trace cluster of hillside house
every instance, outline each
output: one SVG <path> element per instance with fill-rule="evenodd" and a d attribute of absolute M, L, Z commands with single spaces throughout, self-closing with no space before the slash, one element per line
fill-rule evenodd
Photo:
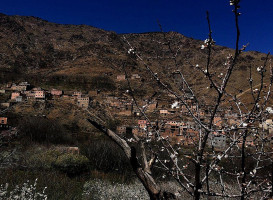
<path fill-rule="evenodd" d="M 117 126 L 117 134 L 134 134 L 140 136 L 146 136 L 152 134 L 154 137 L 159 136 L 166 138 L 167 136 L 171 141 L 184 146 L 194 146 L 198 143 L 199 133 L 199 129 L 198 125 L 194 122 L 188 122 L 190 121 L 185 122 L 172 120 L 171 121 L 165 120 L 149 122 L 146 120 L 138 120 L 137 126 Z M 223 131 L 215 131 L 209 135 L 208 141 L 208 146 L 212 147 L 216 150 L 224 150 L 230 140 L 229 136 Z M 273 135 L 271 127 L 273 127 L 273 123 L 271 119 L 259 125 L 261 126 L 266 134 L 266 139 L 272 144 Z M 256 144 L 255 137 L 250 135 L 246 139 L 246 146 L 255 146 Z M 214 121 L 214 125 L 218 127 L 221 130 L 221 122 L 216 121 L 221 118 L 217 116 Z M 242 138 L 240 138 L 238 142 L 239 148 L 242 144 Z"/>
<path fill-rule="evenodd" d="M 117 127 L 117 132 L 120 134 L 130 133 L 142 136 L 146 135 L 155 130 L 157 130 L 161 137 L 169 137 L 174 141 L 183 145 L 195 145 L 199 137 L 199 128 L 192 119 L 191 115 L 198 117 L 203 122 L 208 122 L 210 115 L 209 108 L 202 110 L 198 108 L 193 96 L 189 93 L 186 93 L 183 99 L 187 103 L 187 107 L 182 103 L 173 95 L 161 95 L 148 100 L 141 100 L 136 104 L 129 95 L 127 96 L 118 97 L 106 95 L 101 95 L 102 99 L 112 113 L 115 114 L 126 117 L 131 116 L 136 120 L 134 124 L 121 126 Z M 18 84 L 7 84 L 4 88 L 0 89 L 0 93 L 6 93 L 8 90 L 10 94 L 10 101 L 1 103 L 1 107 L 8 107 L 13 103 L 25 101 L 42 101 L 55 99 L 59 99 L 73 103 L 82 108 L 87 109 L 90 103 L 90 96 L 94 97 L 98 95 L 100 91 L 90 91 L 87 95 L 79 91 L 64 91 L 55 89 L 47 90 L 40 88 L 32 88 L 28 82 L 22 82 Z M 225 125 L 234 126 L 240 126 L 240 122 L 238 114 L 229 109 L 220 111 L 221 115 L 217 115 L 214 119 L 213 126 L 216 130 L 222 130 Z M 217 149 L 224 149 L 228 142 L 227 133 L 219 131 L 211 134 L 208 140 L 208 145 L 216 148 Z M 259 125 L 260 128 L 268 132 L 269 137 L 272 137 L 273 133 L 273 123 L 271 119 L 269 119 Z M 158 119 L 150 123 L 146 120 L 141 118 L 143 112 L 156 115 Z M 255 138 L 247 137 L 247 145 L 251 146 L 255 145 Z M 120 75 L 116 78 L 121 81 L 126 79 L 125 75 Z M 139 79 L 140 75 L 133 74 L 131 79 Z M 3 121 L 1 126 L 7 126 L 6 120 L 1 118 Z M 184 119 L 180 119 L 182 115 Z"/>
<path fill-rule="evenodd" d="M 167 137 L 174 142 L 181 145 L 186 146 L 190 146 L 198 144 L 198 138 L 199 134 L 198 127 L 195 122 L 187 122 L 177 121 L 171 120 L 173 121 L 167 121 L 163 120 L 149 123 L 147 120 L 138 120 L 138 125 L 130 127 L 131 126 L 121 126 L 117 127 L 117 133 L 122 134 L 131 133 L 140 136 L 144 136 L 153 132 L 156 137 L 157 134 L 165 138 Z M 215 147 L 217 149 L 225 149 L 227 139 L 226 138 L 225 133 L 215 132 L 209 137 L 208 144 Z M 157 130 L 157 133 L 154 131 Z"/>
<path fill-rule="evenodd" d="M 126 79 L 126 75 L 124 74 L 120 74 L 122 75 L 117 75 L 117 81 L 125 81 Z M 129 76 L 128 79 L 135 80 L 136 80 L 141 78 L 139 74 L 132 74 L 130 78 Z"/>
<path fill-rule="evenodd" d="M 170 120 L 172 118 L 163 118 L 160 120 L 150 122 L 145 119 L 140 119 L 137 121 L 137 125 L 129 126 L 121 126 L 117 127 L 117 132 L 120 134 L 130 133 L 135 134 L 139 136 L 146 136 L 147 134 L 154 133 L 156 129 L 158 133 L 162 137 L 169 137 L 173 141 L 182 145 L 193 145 L 197 144 L 199 136 L 199 130 L 198 124 L 193 121 Z M 208 145 L 220 150 L 224 149 L 229 141 L 229 137 L 223 130 L 224 126 L 228 125 L 232 127 L 241 126 L 239 116 L 228 109 L 223 112 L 223 114 L 215 117 L 213 121 L 213 126 L 216 130 L 220 130 L 214 132 L 209 135 L 208 141 Z M 260 130 L 264 131 L 267 139 L 272 145 L 273 141 L 273 123 L 272 119 L 267 119 L 264 123 L 259 124 Z M 246 145 L 251 146 L 256 146 L 256 138 L 250 134 L 246 139 Z M 204 114 L 202 115 L 205 122 L 209 119 L 209 113 L 203 111 Z M 250 124 L 249 123 L 248 127 L 253 128 L 258 125 Z M 242 138 L 237 142 L 240 147 L 242 144 Z"/>
<path fill-rule="evenodd" d="M 8 84 L 0 90 L 0 93 L 4 94 L 5 93 L 9 92 L 10 94 L 10 98 L 8 102 L 1 102 L 1 106 L 4 107 L 9 107 L 11 104 L 26 101 L 41 101 L 57 99 L 61 98 L 70 100 L 70 101 L 74 103 L 80 107 L 85 109 L 89 107 L 90 99 L 88 95 L 89 94 L 82 94 L 81 92 L 77 91 L 70 91 L 66 92 L 66 93 L 61 90 L 56 89 L 46 90 L 43 89 L 39 87 L 31 87 L 29 83 L 25 82 L 22 82 L 18 84 L 12 83 L 13 84 Z"/>

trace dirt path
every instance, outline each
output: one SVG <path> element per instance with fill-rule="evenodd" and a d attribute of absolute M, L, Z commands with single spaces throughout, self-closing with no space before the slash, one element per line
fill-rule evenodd
<path fill-rule="evenodd" d="M 237 95 L 237 97 L 240 97 L 251 90 L 251 88 L 248 89 Z M 252 89 L 256 89 L 255 88 L 260 86 L 262 84 L 259 84 L 254 86 L 253 85 Z"/>

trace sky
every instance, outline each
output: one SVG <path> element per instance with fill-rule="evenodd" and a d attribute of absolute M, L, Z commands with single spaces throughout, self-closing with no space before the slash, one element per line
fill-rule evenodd
<path fill-rule="evenodd" d="M 0 0 L 0 12 L 9 15 L 35 16 L 52 22 L 64 24 L 85 24 L 112 31 L 119 33 L 138 33 L 145 32 L 160 31 L 157 21 L 162 25 L 164 31 L 175 31 L 192 38 L 204 40 L 208 37 L 208 28 L 206 18 L 206 11 L 210 12 L 211 25 L 214 39 L 218 45 L 234 48 L 236 32 L 233 13 L 232 11 L 233 7 L 229 5 L 229 0 L 130 0 L 36 0 Z M 259 51 L 264 53 L 273 52 L 273 0 L 241 0 L 241 14 L 239 22 L 241 33 L 241 38 L 240 45 L 249 43 L 247 50 L 252 50 Z"/>

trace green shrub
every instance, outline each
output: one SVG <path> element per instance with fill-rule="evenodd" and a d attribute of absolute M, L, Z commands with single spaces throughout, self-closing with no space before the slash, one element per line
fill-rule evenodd
<path fill-rule="evenodd" d="M 88 170 L 89 162 L 88 158 L 82 155 L 67 154 L 63 154 L 59 156 L 53 164 L 54 167 L 59 170 L 68 174 L 69 175 L 77 175 Z"/>
<path fill-rule="evenodd" d="M 32 152 L 34 151 L 29 152 L 25 155 L 26 159 L 26 163 L 25 164 L 29 167 L 33 169 L 37 168 L 38 169 L 45 169 L 47 170 L 52 169 L 56 169 L 69 175 L 77 175 L 88 170 L 89 166 L 89 161 L 87 157 L 86 156 L 68 153 L 64 153 L 61 151 L 56 149 L 44 150 L 46 149 L 41 149 L 37 152 Z"/>
<path fill-rule="evenodd" d="M 49 150 L 47 151 L 41 150 L 41 152 L 27 152 L 31 155 L 25 156 L 27 157 L 26 162 L 27 165 L 32 168 L 45 169 L 51 169 L 53 165 L 56 161 L 59 156 L 61 156 L 62 153 L 58 151 L 54 150 Z"/>

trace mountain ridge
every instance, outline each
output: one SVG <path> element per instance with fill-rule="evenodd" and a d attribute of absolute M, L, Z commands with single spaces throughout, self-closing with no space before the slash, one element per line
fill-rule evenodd
<path fill-rule="evenodd" d="M 112 31 L 106 31 L 102 29 L 87 25 L 67 25 L 49 22 L 40 18 L 34 17 L 14 15 L 12 16 L 0 14 L 0 40 L 1 44 L 0 55 L 1 82 L 24 80 L 40 84 L 59 84 L 82 87 L 81 82 L 83 78 L 86 86 L 92 82 L 92 77 L 101 76 L 105 76 L 105 74 L 113 74 L 109 77 L 119 89 L 120 85 L 115 76 L 122 73 L 124 64 L 128 66 L 129 73 L 139 73 L 143 78 L 146 83 L 152 87 L 148 80 L 150 80 L 141 61 L 132 55 L 128 54 L 129 47 L 127 43 L 128 41 L 135 49 L 152 68 L 155 71 L 159 73 L 163 80 L 169 80 L 173 71 L 178 70 L 182 70 L 196 91 L 203 95 L 208 82 L 202 78 L 204 75 L 194 68 L 195 65 L 206 66 L 207 52 L 201 49 L 202 41 L 187 37 L 177 32 L 156 32 L 136 33 L 118 34 Z M 265 54 L 253 51 L 248 51 L 243 53 L 239 59 L 237 68 L 235 70 L 235 77 L 231 81 L 237 87 L 242 87 L 246 89 L 248 83 L 239 84 L 238 80 L 247 79 L 246 75 L 249 67 L 261 66 L 265 58 Z M 216 45 L 212 49 L 212 62 L 211 67 L 215 72 L 215 80 L 218 74 L 222 73 L 223 65 L 227 56 L 234 53 L 234 49 Z M 177 52 L 177 67 L 173 61 L 173 57 L 170 47 Z M 256 74 L 253 80 L 258 81 L 258 74 Z"/>

